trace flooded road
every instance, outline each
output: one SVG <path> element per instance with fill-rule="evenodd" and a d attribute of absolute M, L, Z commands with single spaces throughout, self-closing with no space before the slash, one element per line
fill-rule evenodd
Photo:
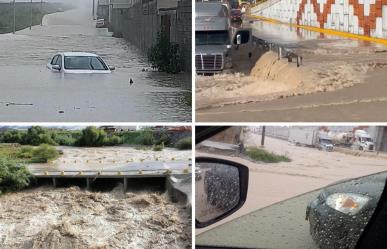
<path fill-rule="evenodd" d="M 89 9 L 78 9 L 59 13 L 51 14 L 44 17 L 43 26 L 37 26 L 17 32 L 15 35 L 7 34 L 0 35 L 0 121 L 135 121 L 191 121 L 191 75 L 171 75 L 152 71 L 147 62 L 147 58 L 133 46 L 123 39 L 119 38 L 113 38 L 107 29 L 96 29 L 94 21 L 90 17 Z M 75 51 L 97 53 L 110 65 L 117 68 L 112 74 L 100 75 L 66 75 L 59 73 L 54 73 L 45 68 L 56 52 Z M 135 84 L 128 84 L 131 78 Z"/>
<path fill-rule="evenodd" d="M 234 73 L 216 75 L 211 77 L 196 76 L 196 112 L 198 121 L 289 121 L 348 121 L 382 121 L 387 120 L 387 116 L 379 113 L 387 106 L 387 86 L 384 80 L 386 76 L 387 61 L 385 56 L 387 46 L 380 44 L 358 40 L 323 34 L 316 32 L 294 28 L 284 24 L 277 24 L 255 19 L 249 19 L 244 22 L 244 27 L 251 26 L 255 42 L 262 40 L 278 45 L 290 52 L 302 57 L 302 65 L 298 68 L 294 59 L 289 63 L 287 58 L 278 59 L 278 52 L 263 50 L 258 43 L 253 44 L 254 53 L 258 53 L 258 59 L 250 62 L 251 68 L 237 68 Z"/>
<path fill-rule="evenodd" d="M 274 204 L 279 202 L 326 186 L 341 180 L 359 177 L 381 172 L 387 171 L 387 158 L 367 155 L 361 156 L 356 156 L 336 151 L 332 152 L 322 151 L 314 148 L 295 146 L 287 141 L 266 136 L 265 139 L 265 150 L 280 155 L 285 155 L 291 159 L 291 162 L 269 163 L 254 162 L 247 158 L 236 155 L 234 156 L 226 156 L 218 154 L 211 154 L 204 150 L 197 151 L 197 156 L 205 156 L 218 157 L 241 163 L 249 168 L 249 188 L 247 198 L 243 207 L 235 213 L 223 220 L 203 229 L 197 229 L 196 234 L 202 233 L 257 210 Z M 253 133 L 247 133 L 245 144 L 248 147 L 260 147 L 261 136 Z M 304 206 L 302 211 L 305 211 L 306 206 Z"/>

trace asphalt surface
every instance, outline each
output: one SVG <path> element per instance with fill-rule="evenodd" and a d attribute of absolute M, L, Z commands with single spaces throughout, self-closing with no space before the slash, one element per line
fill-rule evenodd
<path fill-rule="evenodd" d="M 81 121 L 131 121 L 135 122 L 158 121 L 191 121 L 191 75 L 171 75 L 152 71 L 148 64 L 146 56 L 125 40 L 120 38 L 113 38 L 107 29 L 96 29 L 89 9 L 81 8 L 60 13 L 56 13 L 45 16 L 43 20 L 43 26 L 34 26 L 32 30 L 26 29 L 13 34 L 0 34 L 0 121 L 38 121 L 42 122 Z M 98 53 L 109 65 L 117 67 L 113 74 L 98 75 L 66 75 L 49 71 L 46 66 L 56 52 L 73 51 Z M 131 78 L 135 84 L 128 84 Z"/>

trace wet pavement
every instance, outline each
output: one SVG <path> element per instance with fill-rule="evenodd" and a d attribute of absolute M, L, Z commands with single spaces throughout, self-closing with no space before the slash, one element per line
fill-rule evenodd
<path fill-rule="evenodd" d="M 107 29 L 96 29 L 88 9 L 77 9 L 69 11 L 47 15 L 43 21 L 43 26 L 34 26 L 31 31 L 27 29 L 17 32 L 16 35 L 8 34 L 0 35 L 0 121 L 99 121 L 191 121 L 191 75 L 178 74 L 173 75 L 152 71 L 147 62 L 147 58 L 137 49 L 122 38 L 113 38 Z M 56 52 L 75 51 L 98 53 L 109 65 L 117 67 L 113 74 L 96 75 L 66 75 L 49 71 L 46 66 Z M 131 78 L 135 84 L 128 84 Z"/>

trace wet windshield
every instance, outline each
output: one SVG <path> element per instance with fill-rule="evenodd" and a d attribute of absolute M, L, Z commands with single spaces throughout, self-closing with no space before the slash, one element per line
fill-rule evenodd
<path fill-rule="evenodd" d="M 387 127 L 371 127 L 363 128 L 378 145 L 375 151 L 362 151 L 357 147 L 337 139 L 337 134 L 350 133 L 355 127 L 305 127 L 295 126 L 287 127 L 271 126 L 263 127 L 253 126 L 251 127 L 231 127 L 196 145 L 196 156 L 217 158 L 245 165 L 249 168 L 249 174 L 247 198 L 242 208 L 224 219 L 204 228 L 196 228 L 196 245 L 245 248 L 300 249 L 350 249 L 354 248 L 365 226 L 374 212 L 384 187 L 387 175 L 387 147 L 383 145 L 387 137 Z M 195 180 L 196 220 L 203 221 L 223 213 L 234 206 L 239 196 L 232 193 L 237 175 L 220 173 L 218 165 L 207 166 L 205 170 L 197 164 L 201 170 L 196 171 Z M 332 151 L 321 150 L 316 141 L 332 144 L 330 138 L 317 140 L 321 132 L 336 139 Z M 207 210 L 205 216 L 197 211 Z M 222 209 L 225 205 L 229 209 Z"/>
<path fill-rule="evenodd" d="M 201 32 L 196 32 L 196 36 L 195 41 L 196 41 L 196 45 L 226 45 L 230 43 L 229 40 L 229 36 L 228 31 L 199 31 Z"/>
<path fill-rule="evenodd" d="M 107 70 L 106 66 L 99 57 L 87 56 L 65 56 L 64 60 L 65 64 L 65 69 L 76 70 Z"/>

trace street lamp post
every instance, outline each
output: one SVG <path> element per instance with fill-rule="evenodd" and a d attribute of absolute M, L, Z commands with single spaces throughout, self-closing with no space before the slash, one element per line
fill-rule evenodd
<path fill-rule="evenodd" d="M 41 0 L 40 5 L 41 19 L 40 25 L 42 26 L 43 14 L 43 0 Z"/>
<path fill-rule="evenodd" d="M 15 9 L 16 5 L 15 0 L 13 0 L 13 34 L 15 34 L 16 28 L 16 13 Z"/>

